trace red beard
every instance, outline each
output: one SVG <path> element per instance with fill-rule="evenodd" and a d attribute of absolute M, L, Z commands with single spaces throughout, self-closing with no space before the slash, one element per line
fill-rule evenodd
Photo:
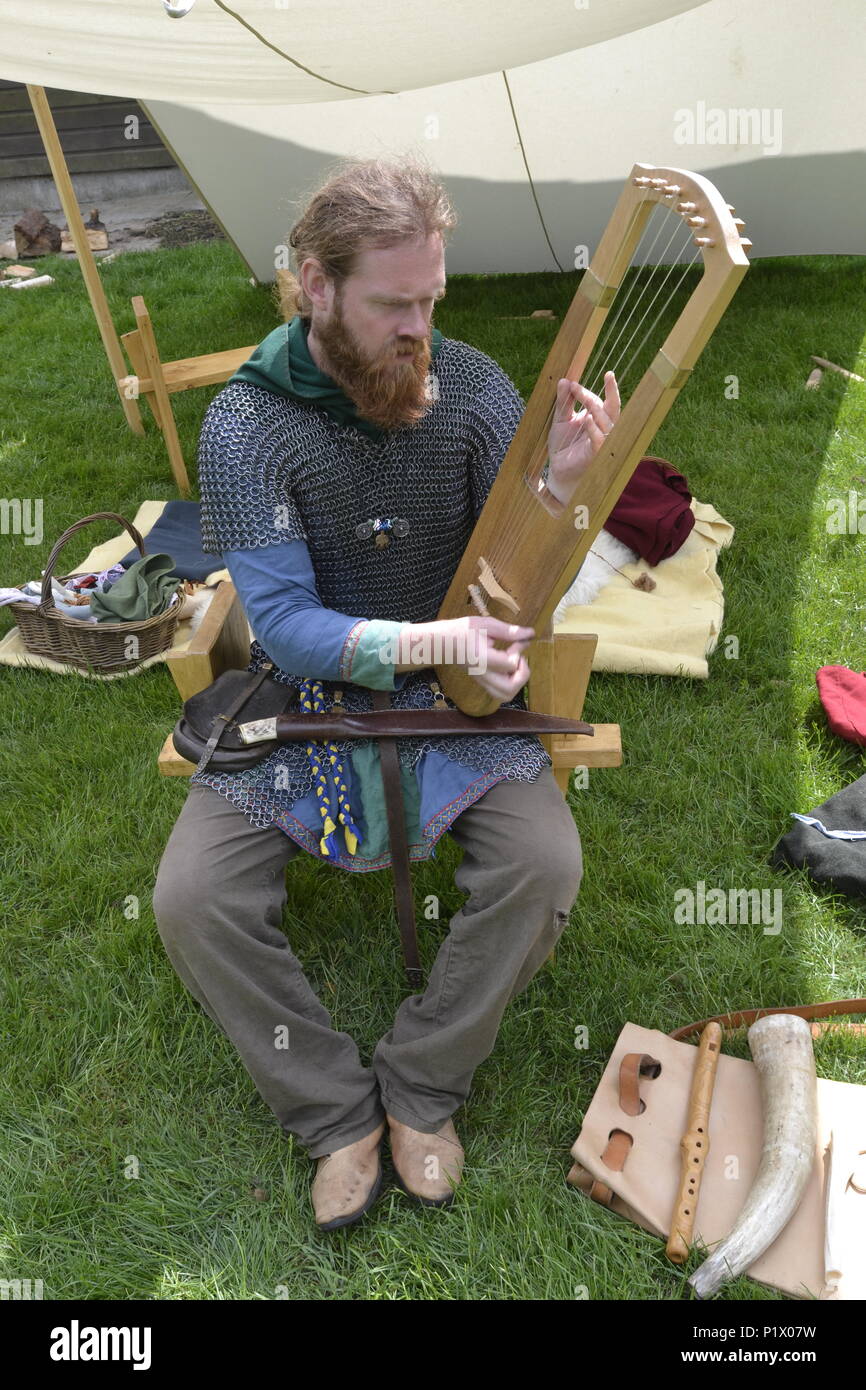
<path fill-rule="evenodd" d="M 429 411 L 428 380 L 432 356 L 429 338 L 421 341 L 402 338 L 371 360 L 347 329 L 342 313 L 341 297 L 338 292 L 330 320 L 315 325 L 315 338 L 326 359 L 325 370 L 354 403 L 360 416 L 384 430 L 417 424 Z M 396 354 L 412 348 L 411 356 L 400 358 Z"/>

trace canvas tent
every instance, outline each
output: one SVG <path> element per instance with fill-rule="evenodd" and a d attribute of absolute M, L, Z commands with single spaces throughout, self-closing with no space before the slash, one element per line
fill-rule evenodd
<path fill-rule="evenodd" d="M 3 28 L 0 75 L 18 81 L 136 97 L 257 278 L 271 282 L 296 202 L 336 157 L 418 149 L 427 155 L 446 180 L 461 219 L 448 248 L 450 273 L 574 269 L 576 245 L 594 248 L 624 176 L 636 160 L 689 168 L 710 176 L 747 220 L 753 256 L 866 251 L 866 171 L 861 0 L 831 0 L 817 16 L 811 0 L 706 0 L 534 0 L 441 0 L 370 0 L 362 7 L 336 0 L 311 5 L 308 0 L 197 0 L 183 19 L 170 19 L 158 0 L 0 0 Z"/>
<path fill-rule="evenodd" d="M 866 252 L 866 101 L 862 79 L 861 0 L 832 0 L 817 20 L 812 0 L 711 0 L 651 25 L 532 63 L 391 95 L 290 106 L 145 102 L 149 116 L 260 280 L 273 280 L 275 248 L 285 242 L 297 200 L 334 158 L 346 155 L 365 156 L 413 147 L 426 154 L 444 176 L 462 219 L 449 244 L 448 271 L 486 273 L 574 269 L 576 245 L 595 247 L 626 175 L 636 160 L 691 169 L 711 178 L 746 219 L 755 256 Z"/>
<path fill-rule="evenodd" d="M 259 281 L 270 282 L 287 257 L 286 240 L 295 205 L 337 157 L 422 149 L 445 180 L 460 217 L 448 251 L 448 272 L 572 270 L 596 244 L 627 172 L 637 160 L 708 174 L 747 220 L 753 256 L 866 251 L 866 172 L 860 0 L 831 0 L 817 20 L 810 0 L 755 4 L 753 0 L 533 0 L 480 0 L 468 7 L 460 0 L 367 0 L 363 8 L 338 0 L 140 0 L 0 0 L 3 41 L 0 76 L 30 84 L 35 107 L 42 91 L 40 124 L 115 379 L 121 382 L 127 369 L 85 239 L 74 193 L 44 99 L 44 85 L 136 97 Z M 120 394 L 130 426 L 141 431 L 137 405 Z"/>
<path fill-rule="evenodd" d="M 363 6 L 344 0 L 180 0 L 174 8 L 193 5 L 181 19 L 172 20 L 156 0 L 3 0 L 2 76 L 22 82 L 154 100 L 205 103 L 296 105 L 395 93 L 523 65 L 605 40 L 695 7 L 701 0 L 537 0 L 476 0 L 468 6 L 464 0 L 364 0 Z"/>

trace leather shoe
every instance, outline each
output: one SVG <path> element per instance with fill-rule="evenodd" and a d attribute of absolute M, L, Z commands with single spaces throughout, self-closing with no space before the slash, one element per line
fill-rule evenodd
<path fill-rule="evenodd" d="M 460 1183 L 464 1159 L 464 1153 L 451 1118 L 434 1134 L 414 1130 L 387 1114 L 389 1124 L 392 1160 L 398 1184 L 406 1194 L 424 1205 L 445 1206 L 453 1202 L 456 1186 Z"/>
<path fill-rule="evenodd" d="M 383 1174 L 380 1153 L 385 1126 L 381 1124 L 368 1135 L 327 1155 L 318 1157 L 316 1175 L 310 1188 L 317 1227 L 326 1232 L 355 1223 L 372 1207 L 382 1188 Z"/>

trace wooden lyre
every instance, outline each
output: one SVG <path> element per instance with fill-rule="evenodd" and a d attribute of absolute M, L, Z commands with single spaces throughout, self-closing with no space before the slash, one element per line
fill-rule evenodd
<path fill-rule="evenodd" d="M 748 267 L 742 222 L 708 179 L 683 170 L 635 164 L 588 269 L 584 273 L 481 512 L 438 615 L 441 620 L 479 614 L 534 628 L 538 637 L 547 630 L 557 603 L 572 583 L 591 546 L 713 332 Z M 692 263 L 702 260 L 703 268 L 695 288 L 621 410 L 619 418 L 565 505 L 550 492 L 544 479 L 548 435 L 555 408 L 558 380 L 568 377 L 598 391 L 600 387 L 582 378 L 594 348 L 607 356 L 596 363 L 599 370 L 613 369 L 621 386 L 616 353 L 636 359 L 664 314 L 655 304 L 672 271 L 680 270 L 681 246 L 652 300 L 644 301 L 653 280 L 642 291 L 637 278 L 619 294 L 627 269 L 657 206 L 674 213 L 674 232 L 698 248 L 679 276 L 684 279 Z M 465 713 L 483 717 L 501 706 L 463 667 L 443 664 L 436 673 L 444 693 Z"/>

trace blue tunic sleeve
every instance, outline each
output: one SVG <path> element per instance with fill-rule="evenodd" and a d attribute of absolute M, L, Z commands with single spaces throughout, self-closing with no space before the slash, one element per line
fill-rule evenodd
<path fill-rule="evenodd" d="M 317 591 L 313 567 L 306 541 L 298 539 L 255 549 L 225 550 L 222 557 L 237 590 L 250 625 L 263 649 L 279 668 L 313 679 L 348 682 L 374 689 L 393 690 L 401 688 L 410 672 L 395 673 L 395 662 L 382 660 L 380 654 L 405 624 L 398 622 L 352 617 L 324 607 Z"/>

